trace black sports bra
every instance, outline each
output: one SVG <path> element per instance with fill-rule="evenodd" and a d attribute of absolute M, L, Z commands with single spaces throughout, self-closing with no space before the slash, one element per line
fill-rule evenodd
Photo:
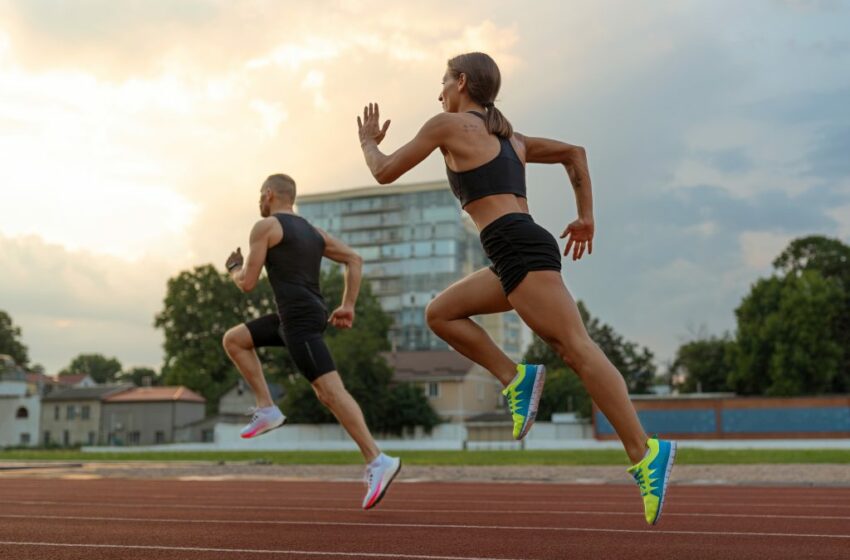
<path fill-rule="evenodd" d="M 492 160 L 476 168 L 461 172 L 455 172 L 446 165 L 446 171 L 451 188 L 455 196 L 460 200 L 462 207 L 477 199 L 496 194 L 512 194 L 526 198 L 525 168 L 508 139 L 499 137 L 500 145 L 499 154 Z M 484 120 L 484 115 L 474 111 L 469 112 Z"/>

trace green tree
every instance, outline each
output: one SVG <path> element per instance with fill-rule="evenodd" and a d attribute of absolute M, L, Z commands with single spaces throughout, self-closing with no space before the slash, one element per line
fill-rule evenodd
<path fill-rule="evenodd" d="M 435 425 L 440 424 L 440 419 L 429 403 L 422 388 L 410 383 L 401 383 L 391 386 L 389 393 L 389 398 L 386 409 L 383 431 L 400 435 L 406 429 L 411 430 L 416 426 L 421 426 L 429 433 Z"/>
<path fill-rule="evenodd" d="M 835 303 L 845 301 L 844 289 L 838 281 L 825 278 L 816 269 L 789 272 L 784 278 L 774 277 L 758 281 L 736 310 L 738 325 L 736 366 L 729 378 L 729 385 L 739 394 L 761 394 L 787 396 L 831 392 L 835 387 L 835 379 L 845 361 L 844 350 L 836 329 L 842 310 Z"/>
<path fill-rule="evenodd" d="M 23 367 L 27 367 L 29 360 L 27 347 L 20 342 L 21 332 L 20 327 L 15 326 L 9 314 L 4 311 L 0 310 L 0 354 L 5 354 L 11 356 L 17 364 Z"/>
<path fill-rule="evenodd" d="M 146 379 L 149 379 L 152 386 L 156 386 L 161 384 L 161 379 L 155 370 L 145 367 L 135 367 L 120 373 L 118 377 L 118 381 L 126 383 L 131 383 L 139 387 L 143 386 Z"/>
<path fill-rule="evenodd" d="M 429 429 L 439 420 L 424 395 L 414 388 L 391 387 L 392 371 L 380 353 L 390 349 L 388 337 L 391 317 L 383 311 L 368 282 L 364 282 L 355 309 L 355 321 L 353 329 L 339 329 L 329 326 L 325 338 L 345 386 L 360 406 L 371 429 L 383 433 L 400 433 L 405 428 L 421 425 Z M 293 422 L 323 423 L 336 421 L 331 413 L 317 401 L 308 382 L 300 376 L 294 376 L 285 383 L 284 409 Z M 339 267 L 332 267 L 321 274 L 321 288 L 330 308 L 335 307 L 342 299 L 344 280 Z M 394 410 L 397 405 L 405 406 L 405 411 Z"/>
<path fill-rule="evenodd" d="M 789 245 L 773 262 L 773 267 L 783 274 L 798 274 L 807 270 L 817 270 L 826 278 L 840 279 L 845 287 L 850 287 L 850 247 L 839 240 L 816 235 L 800 238 L 792 241 Z"/>
<path fill-rule="evenodd" d="M 839 283 L 843 289 L 843 298 L 836 300 L 835 305 L 840 311 L 834 323 L 834 333 L 833 338 L 843 349 L 850 349 L 850 247 L 839 240 L 817 235 L 794 239 L 773 263 L 776 270 L 786 276 L 793 275 L 798 276 L 805 271 L 817 271 L 826 279 Z M 833 380 L 832 391 L 838 393 L 850 392 L 850 351 L 844 351 L 841 364 Z"/>
<path fill-rule="evenodd" d="M 656 371 L 653 353 L 646 347 L 639 347 L 636 343 L 626 340 L 609 325 L 603 323 L 597 318 L 592 317 L 583 303 L 579 301 L 578 306 L 589 335 L 623 376 L 631 394 L 647 394 L 655 379 Z"/>
<path fill-rule="evenodd" d="M 222 395 L 236 383 L 239 374 L 221 347 L 221 340 L 227 329 L 246 320 L 276 311 L 273 293 L 268 282 L 262 279 L 249 294 L 242 293 L 226 274 L 220 273 L 210 264 L 184 272 L 169 280 L 163 310 L 156 316 L 155 325 L 165 331 L 165 362 L 161 373 L 165 384 L 186 386 L 206 397 L 209 412 L 214 412 Z M 394 394 L 390 388 L 392 372 L 380 353 L 389 349 L 388 334 L 391 319 L 382 309 L 365 281 L 356 308 L 354 329 L 338 330 L 329 325 L 326 335 L 327 343 L 346 386 L 362 408 L 368 425 L 377 431 L 401 431 L 414 416 L 418 425 L 430 426 L 433 418 L 426 413 L 396 417 L 387 415 Z M 267 380 L 280 382 L 285 389 L 281 404 L 290 421 L 312 423 L 335 422 L 333 415 L 318 402 L 309 383 L 297 371 L 288 353 L 282 348 L 266 348 L 258 351 Z M 321 287 L 329 308 L 333 309 L 341 301 L 344 283 L 338 266 L 321 275 Z M 421 401 L 411 411 L 431 410 L 427 400 L 421 395 Z"/>
<path fill-rule="evenodd" d="M 86 373 L 97 383 L 102 384 L 116 381 L 116 376 L 122 369 L 121 363 L 114 357 L 108 358 L 101 354 L 97 353 L 81 354 L 74 358 L 69 365 L 59 372 L 58 376 L 65 376 Z"/>
<path fill-rule="evenodd" d="M 574 411 L 583 416 L 591 416 L 591 400 L 579 378 L 573 370 L 564 364 L 563 360 L 544 342 L 535 334 L 532 341 L 523 358 L 524 363 L 544 364 L 547 370 L 547 378 L 538 413 L 538 419 L 549 420 L 553 412 Z M 646 392 L 655 376 L 656 367 L 653 362 L 653 354 L 645 347 L 641 348 L 635 343 L 627 341 L 610 326 L 592 317 L 582 302 L 578 302 L 579 311 L 590 336 L 622 374 L 631 392 Z"/>
<path fill-rule="evenodd" d="M 239 374 L 222 348 L 222 336 L 230 328 L 243 322 L 275 311 L 273 294 L 267 281 L 260 281 L 254 290 L 246 294 L 238 289 L 227 274 L 219 272 L 210 264 L 182 272 L 168 281 L 163 310 L 155 318 L 155 327 L 163 329 L 165 337 L 164 347 L 165 353 L 161 382 L 166 385 L 183 385 L 207 398 L 207 412 L 212 413 L 217 411 L 219 399 L 237 382 Z M 258 353 L 262 359 L 266 376 L 271 379 L 281 378 L 294 371 L 291 361 L 280 349 L 262 349 Z"/>
<path fill-rule="evenodd" d="M 682 393 L 705 392 L 720 392 L 729 390 L 727 380 L 734 367 L 734 363 L 736 356 L 736 343 L 728 334 L 721 337 L 710 337 L 697 339 L 684 344 L 679 347 L 669 370 L 671 380 L 680 377 L 684 380 L 676 386 Z"/>

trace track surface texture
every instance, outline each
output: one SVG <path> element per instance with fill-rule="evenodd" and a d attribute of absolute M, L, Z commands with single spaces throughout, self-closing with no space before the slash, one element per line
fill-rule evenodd
<path fill-rule="evenodd" d="M 364 513 L 359 507 L 364 489 L 362 483 L 264 480 L 161 480 L 104 478 L 89 480 L 3 477 L 0 481 L 0 559 L 262 559 L 382 559 L 467 560 L 604 558 L 609 560 L 651 558 L 721 559 L 850 558 L 850 487 L 833 487 L 672 485 L 662 520 L 654 528 L 646 525 L 637 488 L 629 485 L 468 483 L 397 481 L 378 508 Z"/>

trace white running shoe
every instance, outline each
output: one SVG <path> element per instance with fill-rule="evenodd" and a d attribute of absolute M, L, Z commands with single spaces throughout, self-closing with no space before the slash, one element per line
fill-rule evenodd
<path fill-rule="evenodd" d="M 253 414 L 251 422 L 241 430 L 240 436 L 245 439 L 256 437 L 281 426 L 286 422 L 286 417 L 277 406 L 269 406 L 271 407 L 257 408 L 253 409 Z"/>
<path fill-rule="evenodd" d="M 365 479 L 367 487 L 367 493 L 363 501 L 362 508 L 366 510 L 373 508 L 379 503 L 401 468 L 401 460 L 396 457 L 390 457 L 381 453 L 378 458 L 366 467 Z"/>

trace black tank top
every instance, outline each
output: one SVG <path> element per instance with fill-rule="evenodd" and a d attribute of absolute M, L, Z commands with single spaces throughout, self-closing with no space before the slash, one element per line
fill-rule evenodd
<path fill-rule="evenodd" d="M 526 198 L 525 168 L 508 139 L 499 137 L 500 151 L 496 158 L 474 169 L 462 172 L 455 172 L 446 165 L 446 171 L 451 188 L 455 196 L 460 200 L 462 207 L 473 201 L 490 195 L 501 194 L 512 194 Z M 469 112 L 484 120 L 484 115 L 474 111 Z"/>
<path fill-rule="evenodd" d="M 324 238 L 308 221 L 300 216 L 292 214 L 279 213 L 274 215 L 283 229 L 283 237 L 280 243 L 268 249 L 265 264 L 282 322 L 286 324 L 295 320 L 300 312 L 315 311 L 318 305 L 326 314 L 327 310 L 319 286 L 320 266 L 325 246 Z"/>

